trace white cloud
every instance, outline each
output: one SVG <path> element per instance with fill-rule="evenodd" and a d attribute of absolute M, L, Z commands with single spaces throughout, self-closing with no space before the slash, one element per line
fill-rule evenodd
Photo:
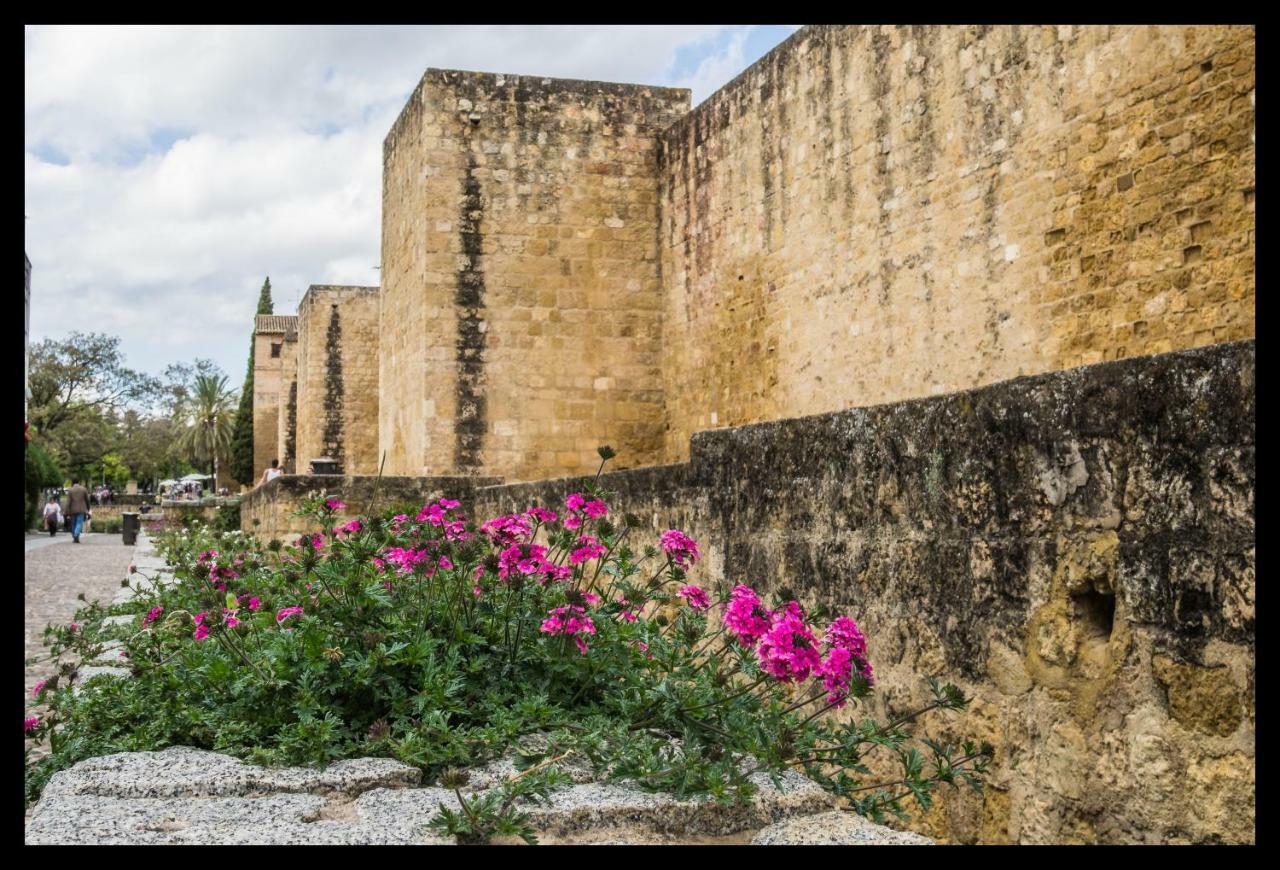
<path fill-rule="evenodd" d="M 172 361 L 207 355 L 240 378 L 257 291 L 264 275 L 271 274 L 278 311 L 288 312 L 308 283 L 378 283 L 382 140 L 427 66 L 691 87 L 698 102 L 742 70 L 749 27 L 689 26 L 411 27 L 28 27 L 26 33 L 26 247 L 33 264 L 32 338 L 80 329 L 120 334 L 132 365 L 156 372 Z M 692 74 L 676 74 L 676 51 L 704 53 Z"/>

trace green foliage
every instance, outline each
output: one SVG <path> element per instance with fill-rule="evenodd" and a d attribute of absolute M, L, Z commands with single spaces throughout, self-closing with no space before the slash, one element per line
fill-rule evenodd
<path fill-rule="evenodd" d="M 742 642 L 718 616 L 731 597 L 727 587 L 709 593 L 708 607 L 699 607 L 666 537 L 662 549 L 634 538 L 640 525 L 583 508 L 583 501 L 605 497 L 588 481 L 575 509 L 543 522 L 526 513 L 477 526 L 444 500 L 414 511 L 397 508 L 334 528 L 342 505 L 316 496 L 301 511 L 319 531 L 289 543 L 260 546 L 252 536 L 195 525 L 157 531 L 159 545 L 174 567 L 176 583 L 141 593 L 122 609 L 141 614 L 162 607 L 159 617 L 127 639 L 124 648 L 137 676 L 130 680 L 89 684 L 77 697 L 61 686 L 49 694 L 50 755 L 28 769 L 28 800 L 36 796 L 51 774 L 91 755 L 183 745 L 228 752 L 263 765 L 314 765 L 360 756 L 393 757 L 454 788 L 458 804 L 442 813 L 435 826 L 465 842 L 483 842 L 496 835 L 533 836 L 520 810 L 557 781 L 557 764 L 574 755 L 606 778 L 628 778 L 650 789 L 732 803 L 751 799 L 754 774 L 801 770 L 864 815 L 901 814 L 907 797 L 926 807 L 937 787 L 979 784 L 991 747 L 914 737 L 911 732 L 930 711 L 961 710 L 968 701 L 956 687 L 933 683 L 933 703 L 883 724 L 856 712 L 873 691 L 869 678 L 851 675 L 837 694 L 808 673 L 786 680 L 762 671 L 764 642 Z M 466 795 L 457 768 L 475 766 L 514 750 L 526 772 L 480 794 Z M 92 627 L 79 632 L 50 628 L 51 652 L 71 646 L 83 661 L 101 640 Z M 812 621 L 822 617 L 775 597 L 766 611 L 776 628 L 785 614 Z M 820 715 L 847 702 L 849 716 Z"/>
<path fill-rule="evenodd" d="M 26 446 L 24 464 L 25 528 L 31 528 L 40 516 L 43 507 L 42 490 L 47 488 L 60 487 L 63 481 L 62 473 L 54 460 L 39 442 L 33 441 Z"/>
<path fill-rule="evenodd" d="M 236 503 L 231 505 L 222 505 L 218 507 L 215 520 L 213 526 L 216 530 L 224 532 L 234 532 L 240 529 L 241 523 L 240 504 Z"/>
<path fill-rule="evenodd" d="M 231 442 L 235 395 L 227 389 L 227 379 L 225 375 L 200 374 L 195 377 L 193 389 L 180 405 L 180 417 L 185 424 L 178 440 L 179 445 L 188 457 L 198 462 L 213 462 L 215 476 L 218 462 L 225 459 L 228 454 Z"/>
<path fill-rule="evenodd" d="M 103 526 L 102 531 L 108 534 L 118 534 L 122 533 L 123 521 L 121 517 L 111 517 L 106 520 Z"/>
<path fill-rule="evenodd" d="M 254 454 L 253 402 L 254 384 L 254 358 L 253 339 L 251 338 L 249 362 L 235 418 L 230 454 L 229 469 L 231 477 L 242 485 L 249 486 L 255 483 Z"/>
<path fill-rule="evenodd" d="M 229 468 L 232 478 L 243 485 L 248 486 L 255 484 L 255 474 L 253 450 L 254 435 L 253 430 L 253 377 L 255 362 L 254 337 L 251 333 L 249 360 L 235 421 Z M 273 313 L 270 280 L 267 276 L 261 289 L 256 315 L 268 315 Z"/>

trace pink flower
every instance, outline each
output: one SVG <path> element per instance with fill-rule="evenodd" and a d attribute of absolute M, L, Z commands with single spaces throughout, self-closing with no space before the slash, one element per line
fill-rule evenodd
<path fill-rule="evenodd" d="M 75 622 L 71 622 L 69 627 L 71 632 L 74 633 L 80 630 L 81 624 Z"/>
<path fill-rule="evenodd" d="M 256 596 L 251 596 L 248 603 L 248 608 L 252 611 L 259 609 L 261 605 L 259 600 Z"/>
<path fill-rule="evenodd" d="M 756 651 L 761 669 L 783 682 L 796 682 L 806 680 L 813 671 L 822 668 L 822 660 L 818 650 L 818 644 L 811 630 L 803 622 L 803 612 L 795 601 L 790 601 L 783 610 L 772 614 L 772 624 L 761 639 Z"/>
<path fill-rule="evenodd" d="M 533 534 L 533 529 L 527 517 L 516 514 L 511 515 L 495 517 L 487 521 L 480 526 L 480 531 L 488 537 L 496 546 L 505 547 L 530 541 Z"/>
<path fill-rule="evenodd" d="M 317 551 L 322 549 L 325 543 L 324 538 L 321 534 L 318 533 L 311 537 L 311 545 Z"/>
<path fill-rule="evenodd" d="M 583 522 L 581 517 L 577 515 L 569 515 L 565 517 L 563 524 L 566 529 L 575 531 L 581 528 Z"/>
<path fill-rule="evenodd" d="M 678 529 L 670 529 L 660 534 L 660 545 L 670 558 L 673 564 L 685 572 L 700 556 L 697 543 Z"/>
<path fill-rule="evenodd" d="M 593 500 L 586 503 L 583 508 L 587 516 L 596 519 L 606 516 L 608 512 L 608 508 L 605 503 L 599 500 Z"/>
<path fill-rule="evenodd" d="M 580 510 L 584 507 L 586 500 L 581 493 L 572 493 L 566 497 L 566 508 L 571 511 L 576 511 Z"/>
<path fill-rule="evenodd" d="M 348 523 L 334 529 L 334 534 L 353 534 L 359 532 L 362 527 L 359 519 L 354 519 Z"/>
<path fill-rule="evenodd" d="M 207 637 L 209 633 L 209 629 L 207 625 L 199 624 L 196 629 L 193 636 L 196 641 L 201 641 Z"/>
<path fill-rule="evenodd" d="M 392 523 L 393 529 L 398 530 L 399 526 L 408 521 L 408 516 L 405 514 L 397 514 L 392 519 Z"/>
<path fill-rule="evenodd" d="M 194 623 L 197 627 L 203 624 L 207 614 L 207 612 L 203 611 L 196 614 L 193 618 Z"/>
<path fill-rule="evenodd" d="M 45 690 L 48 680 L 46 679 L 38 682 L 32 689 L 32 697 L 38 697 Z"/>
<path fill-rule="evenodd" d="M 304 609 L 298 606 L 282 608 L 278 610 L 276 618 L 277 624 L 283 623 L 283 621 L 292 616 L 304 613 Z"/>
<path fill-rule="evenodd" d="M 828 628 L 824 640 L 824 645 L 830 649 L 824 669 L 831 671 L 830 685 L 824 675 L 824 684 L 833 695 L 828 699 L 833 703 L 843 704 L 843 697 L 847 694 L 852 670 L 856 666 L 858 675 L 871 687 L 875 684 L 873 670 L 867 658 L 867 647 L 865 637 L 853 619 L 843 616 L 834 620 Z M 838 694 L 842 689 L 845 694 Z"/>
<path fill-rule="evenodd" d="M 39 725 L 39 717 L 31 717 L 24 720 L 24 733 L 28 734 L 34 731 Z"/>
<path fill-rule="evenodd" d="M 740 583 L 732 591 L 729 605 L 724 618 L 724 622 L 729 631 L 736 635 L 740 643 L 746 646 L 753 646 L 758 638 L 762 637 L 770 628 L 769 615 L 752 589 Z"/>
<path fill-rule="evenodd" d="M 454 567 L 453 563 L 447 557 L 441 556 L 438 563 L 439 568 L 446 570 L 453 569 Z"/>
<path fill-rule="evenodd" d="M 336 511 L 345 509 L 347 506 L 344 502 L 336 498 L 328 498 L 325 503 L 326 507 L 332 510 Z"/>
<path fill-rule="evenodd" d="M 607 549 L 592 536 L 580 536 L 577 542 L 580 546 L 571 553 L 570 562 L 576 565 L 588 560 L 600 558 L 606 554 Z"/>
<path fill-rule="evenodd" d="M 476 585 L 477 586 L 473 586 L 473 595 L 478 598 L 482 596 L 482 590 L 480 586 Z"/>
<path fill-rule="evenodd" d="M 679 591 L 679 595 L 687 600 L 689 607 L 696 611 L 707 610 L 711 605 L 706 592 L 696 585 L 689 584 L 682 587 Z"/>
<path fill-rule="evenodd" d="M 451 510 L 460 506 L 460 502 L 455 500 L 444 498 L 437 500 L 440 507 L 445 510 Z"/>
<path fill-rule="evenodd" d="M 236 627 L 240 622 L 237 616 L 237 611 L 224 608 L 224 623 L 227 627 L 232 628 Z"/>
<path fill-rule="evenodd" d="M 582 635 L 595 635 L 596 629 L 590 617 L 586 616 L 584 607 L 574 605 L 567 605 L 550 610 L 547 618 L 541 623 L 540 631 L 553 635 L 563 635 L 572 637 L 581 654 L 585 655 L 588 649 Z"/>
<path fill-rule="evenodd" d="M 583 592 L 583 598 L 589 605 L 594 606 L 599 604 L 601 600 L 601 597 L 591 592 Z"/>
<path fill-rule="evenodd" d="M 542 523 L 554 523 L 558 518 L 555 512 L 536 506 L 528 508 L 525 512 L 525 515 L 533 518 Z"/>
<path fill-rule="evenodd" d="M 149 624 L 155 621 L 164 613 L 164 606 L 158 606 L 151 609 L 145 617 L 143 622 L 144 626 Z"/>

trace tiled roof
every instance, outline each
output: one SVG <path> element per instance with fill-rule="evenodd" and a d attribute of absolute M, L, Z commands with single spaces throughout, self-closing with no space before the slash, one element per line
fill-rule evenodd
<path fill-rule="evenodd" d="M 281 315 L 256 315 L 255 326 L 255 333 L 287 333 L 297 330 L 297 317 Z"/>

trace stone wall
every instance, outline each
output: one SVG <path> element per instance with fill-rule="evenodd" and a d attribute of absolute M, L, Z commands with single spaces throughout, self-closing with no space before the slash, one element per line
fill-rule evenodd
<path fill-rule="evenodd" d="M 521 76 L 429 70 L 384 143 L 382 359 L 380 437 L 390 473 L 478 472 L 532 480 L 592 466 L 598 444 L 614 443 L 627 465 L 657 460 L 662 442 L 660 295 L 657 243 L 659 185 L 656 136 L 689 109 L 689 93 L 681 90 Z"/>
<path fill-rule="evenodd" d="M 379 382 L 378 377 L 379 317 L 378 287 L 311 285 L 299 305 L 298 324 L 295 470 L 306 472 L 312 459 L 326 457 L 338 460 L 340 472 L 352 474 L 375 474 L 378 470 L 378 432 Z"/>
<path fill-rule="evenodd" d="M 295 342 L 286 342 L 287 334 L 296 331 L 297 318 L 293 316 L 258 315 L 255 322 L 254 344 L 253 417 L 254 442 L 253 447 L 253 481 L 257 482 L 273 458 L 280 458 L 278 446 L 281 423 L 282 389 L 286 389 L 283 372 L 287 357 L 285 352 L 294 353 Z"/>
<path fill-rule="evenodd" d="M 700 430 L 943 393 L 1031 373 L 1254 336 L 1254 34 L 1244 26 L 986 26 L 806 26 L 661 135 L 666 461 L 686 457 L 690 434 Z"/>
<path fill-rule="evenodd" d="M 240 503 L 241 528 L 265 542 L 275 539 L 290 541 L 299 534 L 319 531 L 314 521 L 293 516 L 305 498 L 317 493 L 341 498 L 347 508 L 334 516 L 337 523 L 394 506 L 412 507 L 415 513 L 427 500 L 445 496 L 458 499 L 470 506 L 474 487 L 490 485 L 499 482 L 491 478 L 451 477 L 430 477 L 424 478 L 335 475 L 282 475 L 243 496 Z"/>
<path fill-rule="evenodd" d="M 703 582 L 745 582 L 770 591 L 789 589 L 808 607 L 820 603 L 855 617 L 866 631 L 879 683 L 873 712 L 898 715 L 926 702 L 926 676 L 956 680 L 975 700 L 965 715 L 930 714 L 929 725 L 993 742 L 998 751 L 986 795 L 949 794 L 912 828 L 951 842 L 1022 843 L 1252 842 L 1254 838 L 1254 344 L 1250 341 L 1028 377 L 947 396 L 698 434 L 688 464 L 604 474 L 615 513 L 636 513 L 654 533 L 674 525 L 693 534 L 706 555 L 692 576 Z M 481 488 L 475 497 L 478 517 L 544 503 L 559 506 L 578 479 Z"/>
<path fill-rule="evenodd" d="M 298 383 L 298 334 L 296 329 L 284 335 L 277 412 L 277 422 L 274 458 L 278 458 L 283 472 L 287 474 L 297 473 L 296 450 Z"/>

